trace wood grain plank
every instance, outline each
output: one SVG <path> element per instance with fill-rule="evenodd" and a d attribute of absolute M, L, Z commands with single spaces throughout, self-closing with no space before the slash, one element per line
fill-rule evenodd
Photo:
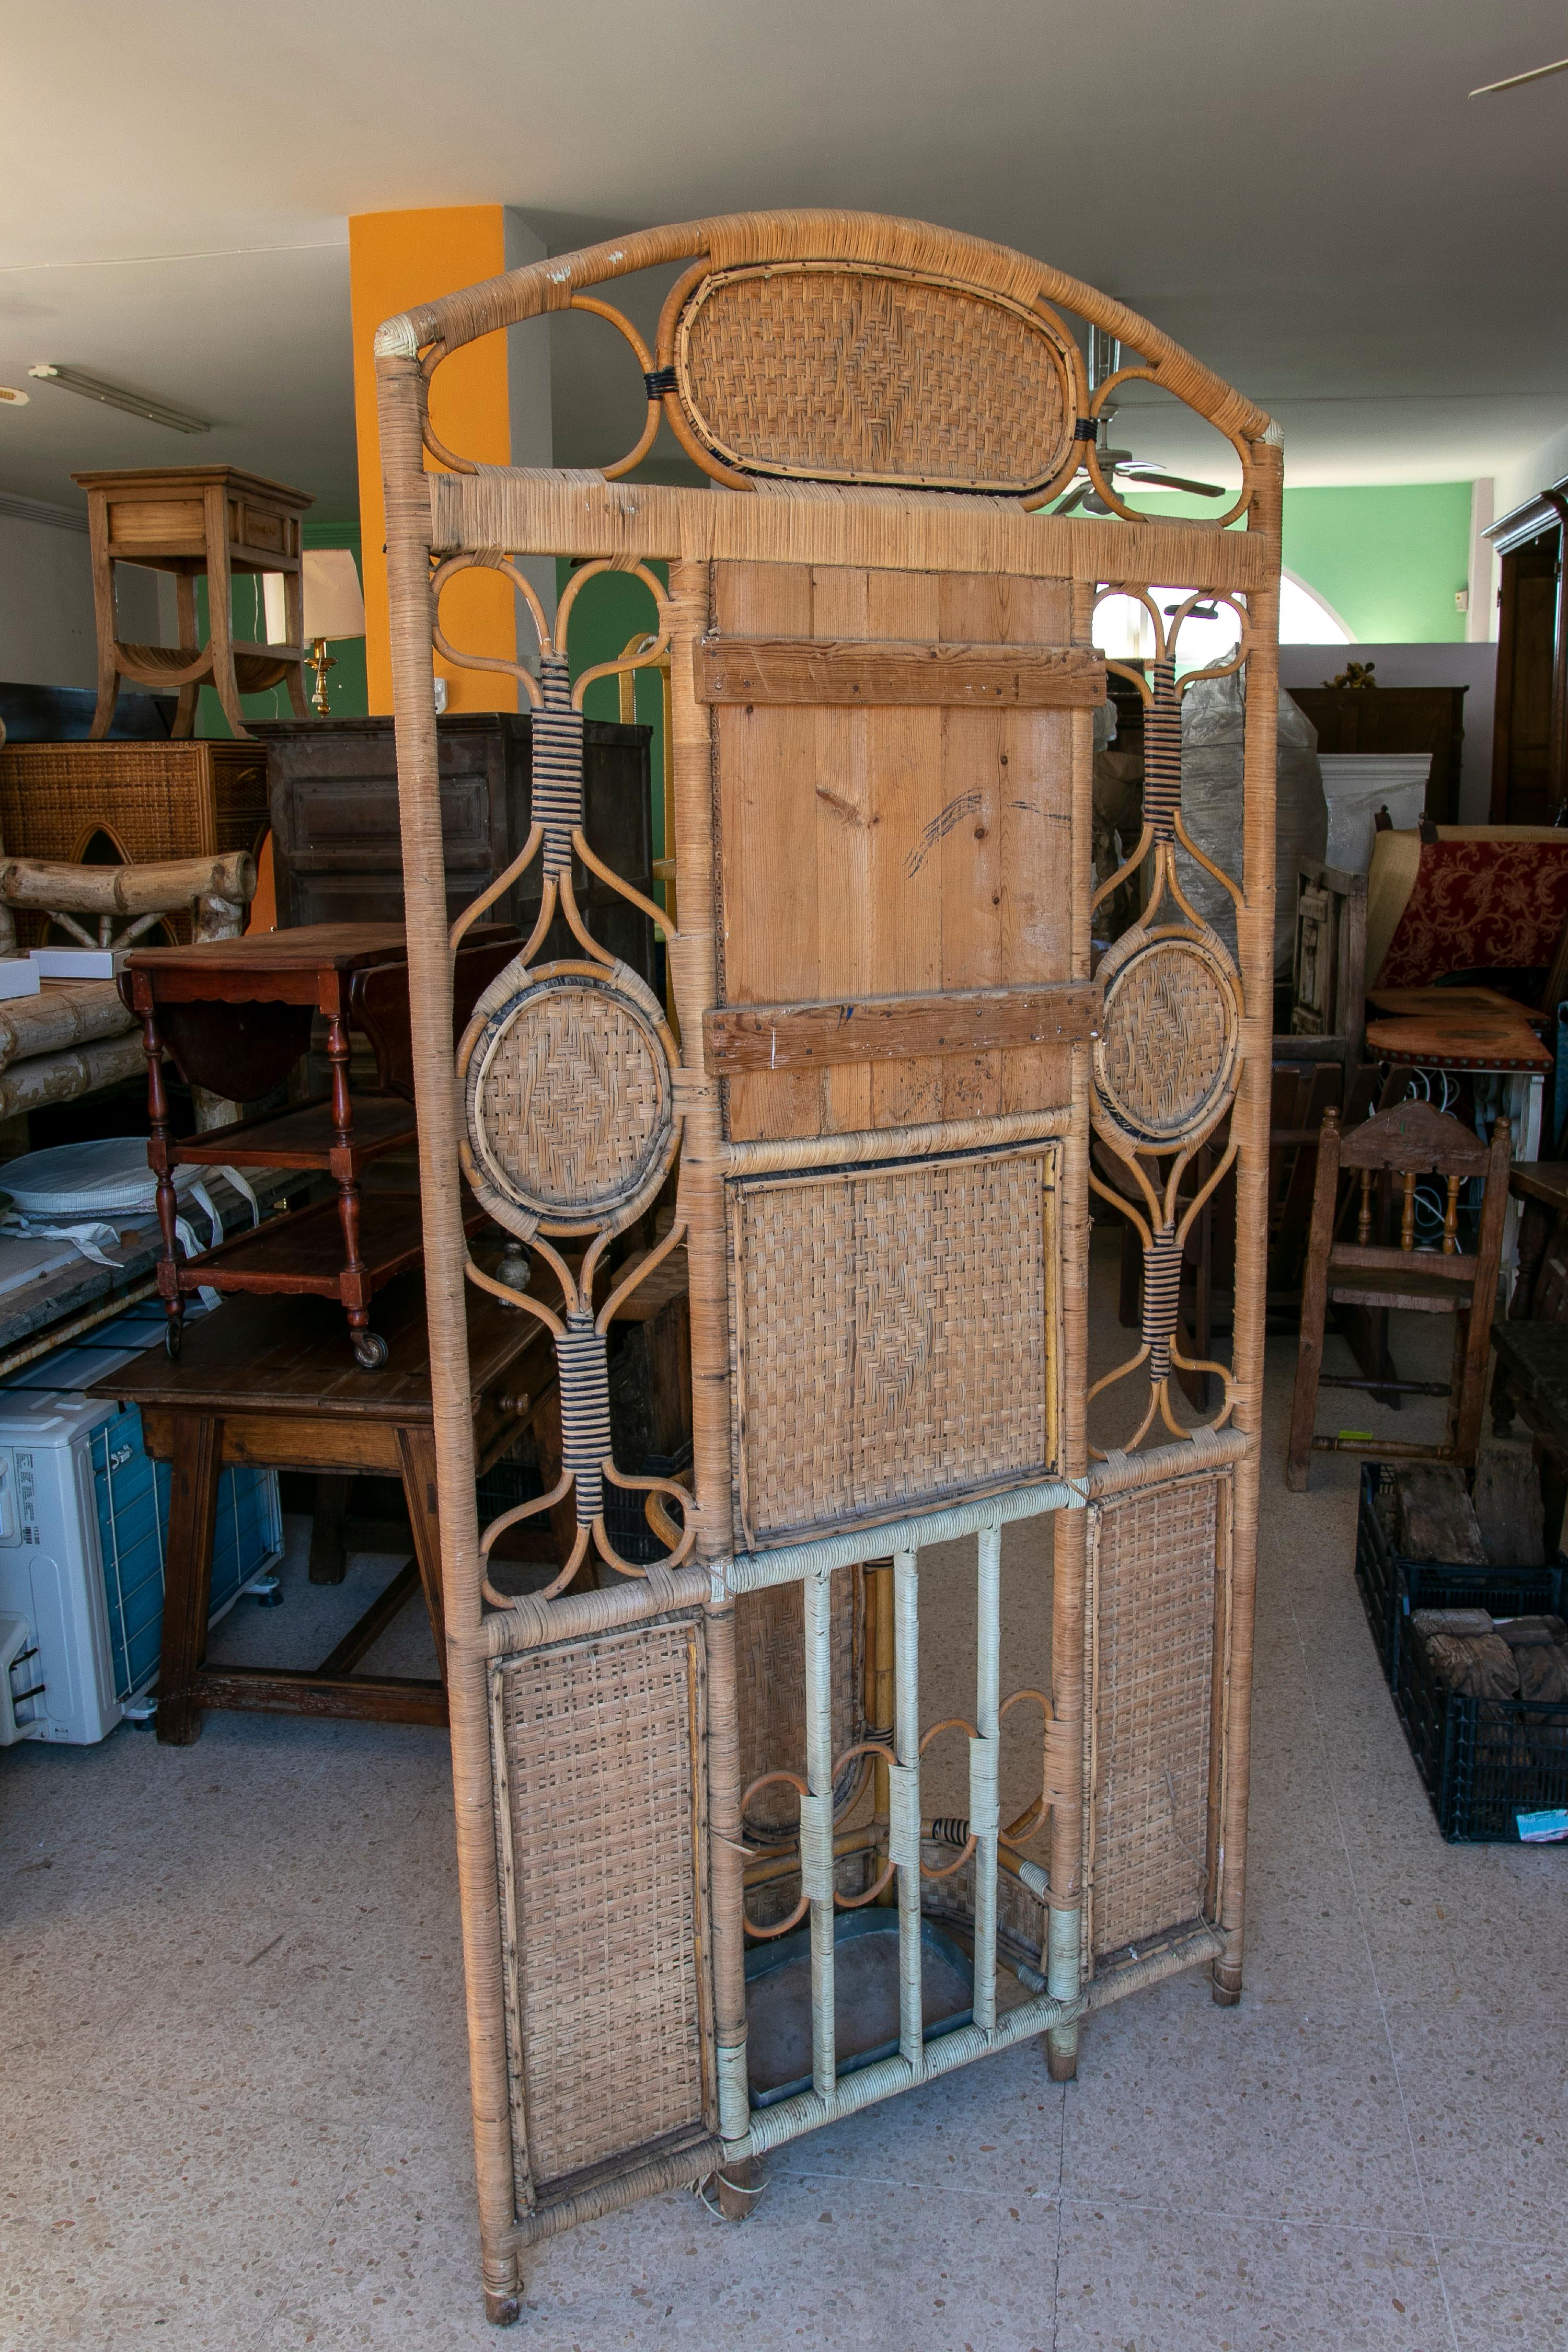
<path fill-rule="evenodd" d="M 948 814 L 943 806 L 942 763 L 942 712 L 935 706 L 879 709 L 867 714 L 868 786 L 871 808 L 867 919 L 872 989 L 879 995 L 935 991 L 942 985 L 941 938 L 943 866 L 938 852 Z M 867 624 L 878 636 L 935 641 L 941 635 L 941 583 L 937 574 L 880 570 L 868 577 Z M 928 1056 L 873 1067 L 871 1125 L 904 1125 L 939 1119 L 942 1114 L 942 1059 Z"/>
<path fill-rule="evenodd" d="M 716 711 L 717 787 L 721 887 L 721 996 L 726 1003 L 765 1002 L 818 995 L 816 819 L 816 717 L 809 708 L 750 708 L 727 704 Z M 714 615 L 721 631 L 808 635 L 811 619 L 811 575 L 802 565 L 756 564 L 715 567 Z M 727 1086 L 727 1127 L 731 1138 L 805 1136 L 818 1133 L 820 1080 L 809 1073 L 748 1074 Z"/>
<path fill-rule="evenodd" d="M 1010 1048 L 1087 1040 L 1096 1028 L 1100 998 L 1094 984 L 1068 982 L 1037 988 L 942 991 L 910 997 L 821 1000 L 807 1003 L 720 1008 L 704 1016 L 705 1057 L 710 1068 L 728 1076 L 752 1070 L 819 1069 L 937 1055 L 979 1064 Z"/>
<path fill-rule="evenodd" d="M 950 707 L 942 710 L 942 793 L 944 812 L 963 813 L 942 838 L 942 968 L 943 987 L 950 991 L 995 987 L 1002 980 L 1000 835 L 999 816 L 1003 716 L 998 709 Z M 1001 601 L 997 578 L 960 574 L 942 577 L 939 610 L 943 639 L 994 638 L 1000 633 Z M 1001 1064 L 997 1053 L 978 1047 L 944 1062 L 942 1084 L 943 1118 L 964 1118 L 994 1115 L 1001 1106 Z"/>
<path fill-rule="evenodd" d="M 816 713 L 818 771 L 816 790 L 817 845 L 819 984 L 823 992 L 856 1001 L 871 991 L 872 949 L 869 916 L 871 807 L 868 757 L 868 719 L 863 710 L 824 704 Z M 865 637 L 868 632 L 868 575 L 864 570 L 818 568 L 813 574 L 813 628 L 834 638 Z M 837 1065 L 823 1071 L 820 1102 L 822 1128 L 825 1132 L 858 1131 L 872 1124 L 872 1089 L 869 1067 L 857 1061 Z"/>
<path fill-rule="evenodd" d="M 942 640 L 887 641 L 857 636 L 851 625 L 837 637 L 819 613 L 813 637 L 717 635 L 705 639 L 699 652 L 699 698 L 713 704 L 842 704 L 863 707 L 921 705 L 961 709 L 1039 709 L 1095 708 L 1106 696 L 1104 663 L 1092 649 L 1049 644 L 1009 645 L 997 641 L 965 641 L 948 633 L 963 624 L 944 618 Z M 944 615 L 974 608 L 974 599 L 961 593 L 954 603 L 943 598 Z M 977 575 L 954 575 L 954 583 L 973 586 Z M 832 571 L 818 571 L 819 581 L 835 577 Z"/>
<path fill-rule="evenodd" d="M 1067 885 L 1074 855 L 1071 813 L 1071 713 L 1019 711 L 1002 719 L 1000 835 L 1002 976 L 1012 986 L 1065 982 L 1072 971 L 1071 890 Z M 1003 1066 L 1000 1108 L 1005 1113 L 1067 1103 L 1070 1091 L 1070 1048 L 1040 1045 L 1008 1054 Z M 1000 584 L 1002 635 L 1068 637 L 1071 625 L 1071 591 L 1061 583 L 1008 578 Z M 1089 855 L 1086 843 L 1075 854 Z"/>

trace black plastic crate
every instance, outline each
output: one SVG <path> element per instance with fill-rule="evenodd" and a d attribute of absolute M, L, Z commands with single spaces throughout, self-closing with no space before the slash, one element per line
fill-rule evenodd
<path fill-rule="evenodd" d="M 1395 1550 L 1378 1517 L 1377 1497 L 1392 1496 L 1395 1466 L 1369 1461 L 1363 1464 L 1356 1539 L 1355 1576 L 1386 1678 L 1397 1693 L 1408 1617 L 1412 1609 L 1481 1608 L 1499 1618 L 1543 1613 L 1564 1614 L 1563 1601 L 1568 1584 L 1568 1561 L 1561 1552 L 1554 1563 L 1540 1567 L 1488 1567 L 1412 1560 Z"/>
<path fill-rule="evenodd" d="M 1427 1667 L 1420 1643 L 1407 1638 L 1400 1646 L 1394 1690 L 1396 1706 L 1443 1836 L 1451 1842 L 1519 1842 L 1518 1815 L 1568 1808 L 1568 1703 L 1516 1699 L 1486 1699 L 1458 1694 L 1440 1683 Z M 1535 1612 L 1498 1608 L 1489 1600 L 1449 1600 L 1426 1564 L 1412 1564 L 1408 1607 L 1484 1606 L 1498 1615 Z M 1516 1575 L 1562 1575 L 1561 1565 L 1554 1570 L 1510 1571 Z"/>

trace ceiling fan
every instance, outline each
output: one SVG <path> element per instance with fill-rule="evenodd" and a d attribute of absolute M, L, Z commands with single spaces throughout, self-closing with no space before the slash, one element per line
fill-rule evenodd
<path fill-rule="evenodd" d="M 1222 487 L 1178 476 L 1156 461 L 1139 459 L 1131 449 L 1111 446 L 1108 435 L 1119 404 L 1110 399 L 1100 410 L 1095 447 L 1096 459 L 1103 478 L 1115 489 L 1118 479 L 1170 491 L 1180 491 L 1210 498 L 1222 498 L 1228 495 Z M 1113 376 L 1122 365 L 1121 341 L 1097 326 L 1089 330 L 1088 378 L 1091 394 Z M 1079 509 L 1098 516 L 1110 516 L 1115 511 L 1102 497 L 1086 470 L 1081 473 L 1052 512 L 1062 516 Z"/>

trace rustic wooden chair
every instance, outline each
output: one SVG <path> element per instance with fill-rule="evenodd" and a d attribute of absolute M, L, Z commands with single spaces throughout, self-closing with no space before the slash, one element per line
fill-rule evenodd
<path fill-rule="evenodd" d="M 1419 1101 L 1397 1104 L 1346 1131 L 1331 1108 L 1322 1119 L 1305 1273 L 1295 1391 L 1286 1473 L 1288 1487 L 1304 1492 L 1313 1448 L 1472 1464 L 1476 1456 L 1508 1198 L 1510 1145 L 1508 1120 L 1499 1119 L 1489 1147 L 1455 1118 Z M 1319 1385 L 1426 1392 L 1426 1384 L 1321 1373 L 1326 1314 L 1330 1306 L 1447 1314 L 1457 1317 L 1447 1436 L 1439 1445 L 1314 1434 Z M 1447 1179 L 1443 1236 L 1436 1249 L 1416 1246 L 1416 1180 L 1428 1172 Z M 1458 1233 L 1460 1190 L 1467 1179 L 1479 1179 L 1484 1187 L 1476 1251 L 1461 1252 Z M 1354 1242 L 1335 1237 L 1341 1171 L 1360 1171 Z M 1398 1213 L 1398 1243 L 1386 1237 L 1394 1205 Z"/>

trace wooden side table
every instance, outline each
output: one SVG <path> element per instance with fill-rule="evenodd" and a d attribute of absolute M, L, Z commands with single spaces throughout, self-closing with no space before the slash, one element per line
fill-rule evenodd
<path fill-rule="evenodd" d="M 203 1708 L 243 1709 L 442 1725 L 448 1719 L 442 1680 L 356 1675 L 353 1668 L 417 1589 L 423 1593 L 444 1671 L 445 1643 L 428 1352 L 421 1279 L 411 1273 L 386 1293 L 383 1307 L 396 1369 L 375 1378 L 344 1363 L 336 1316 L 317 1299 L 276 1297 L 237 1298 L 195 1326 L 177 1364 L 153 1350 L 103 1382 L 104 1391 L 140 1408 L 147 1453 L 173 1465 L 157 1722 L 159 1741 L 186 1745 L 198 1736 Z M 374 1473 L 401 1478 L 413 1532 L 416 1554 L 321 1664 L 312 1668 L 206 1664 L 205 1647 L 218 1482 L 223 1469 L 237 1464 L 331 1474 Z M 554 1373 L 550 1347 L 536 1320 L 471 1289 L 468 1303 L 469 1364 L 478 1462 L 481 1472 L 510 1445 Z"/>
<path fill-rule="evenodd" d="M 350 1034 L 361 1000 L 369 1001 L 362 1025 L 387 1030 L 389 996 L 407 993 L 404 927 L 384 924 L 314 926 L 215 942 L 132 951 L 121 985 L 127 1003 L 142 1024 L 152 1131 L 149 1147 L 165 1253 L 158 1273 L 172 1357 L 180 1352 L 185 1297 L 196 1289 L 335 1298 L 345 1311 L 356 1360 L 368 1371 L 387 1362 L 388 1342 L 369 1328 L 373 1296 L 421 1259 L 419 1198 L 415 1191 L 362 1193 L 362 1178 L 370 1160 L 413 1147 L 417 1131 L 406 1092 L 352 1096 L 349 1089 Z M 174 1170 L 181 1164 L 236 1164 L 320 1171 L 332 1178 L 337 1194 L 237 1236 L 194 1260 L 178 1252 Z M 172 1134 L 162 1055 L 167 1047 L 189 1083 L 242 1100 L 258 1098 L 277 1087 L 307 1052 L 315 1013 L 326 1019 L 330 1095 L 180 1139 Z M 516 950 L 516 935 L 504 926 L 484 926 L 470 933 L 457 959 L 454 1020 L 464 1026 L 477 995 Z M 396 1053 L 382 1051 L 383 1084 L 406 1083 Z"/>
<path fill-rule="evenodd" d="M 78 473 L 71 478 L 87 490 L 98 654 L 98 702 L 90 734 L 100 740 L 110 725 L 121 677 L 142 686 L 179 689 L 174 736 L 189 738 L 194 728 L 199 686 L 210 678 L 235 736 L 247 738 L 238 697 L 286 683 L 291 707 L 302 719 L 310 715 L 301 671 L 304 660 L 300 518 L 314 500 L 306 493 L 226 465 Z M 113 579 L 117 560 L 174 575 L 180 644 L 168 647 L 128 643 L 118 638 Z M 236 573 L 283 575 L 288 642 L 280 646 L 234 641 L 230 586 Z M 198 643 L 195 583 L 201 574 L 208 581 L 208 639 Z"/>

